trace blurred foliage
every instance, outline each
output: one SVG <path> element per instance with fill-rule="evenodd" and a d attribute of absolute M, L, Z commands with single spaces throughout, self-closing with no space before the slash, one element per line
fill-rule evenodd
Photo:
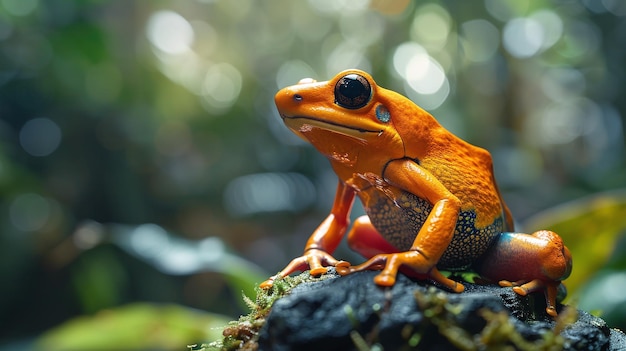
<path fill-rule="evenodd" d="M 304 241 L 331 206 L 336 180 L 325 159 L 283 127 L 272 103 L 276 90 L 308 76 L 324 81 L 345 68 L 357 67 L 371 72 L 380 85 L 405 94 L 430 111 L 455 134 L 492 152 L 500 189 L 518 220 L 542 210 L 586 195 L 626 187 L 626 163 L 624 142 L 626 35 L 626 5 L 621 0 L 486 0 L 478 2 L 383 0 L 238 1 L 218 0 L 162 1 L 32 0 L 0 0 L 0 285 L 0 315 L 0 344 L 31 338 L 73 317 L 139 301 L 180 304 L 233 316 L 243 313 L 239 304 L 242 290 L 218 272 L 202 271 L 174 276 L 111 242 L 94 243 L 77 240 L 76 230 L 85 220 L 129 224 L 154 223 L 190 241 L 218 238 L 227 248 L 273 273 L 301 251 Z M 343 245 L 336 256 L 358 262 Z M 617 260 L 612 269 L 623 272 L 625 262 Z M 568 238 L 567 245 L 576 246 L 582 239 Z M 155 242 L 138 240 L 149 249 Z"/>
<path fill-rule="evenodd" d="M 223 326 L 229 322 L 222 317 L 202 312 L 195 311 L 172 305 L 159 305 L 138 303 L 109 310 L 103 310 L 92 316 L 86 316 L 75 318 L 62 326 L 46 333 L 39 339 L 33 349 L 47 351 L 90 350 L 184 350 L 185 345 L 191 340 L 212 340 L 221 338 Z"/>
<path fill-rule="evenodd" d="M 116 224 L 104 225 L 90 221 L 81 224 L 69 239 L 68 247 L 79 247 L 83 250 L 92 248 L 105 243 L 109 243 L 122 249 L 131 256 L 143 261 L 162 273 L 170 275 L 191 275 L 206 272 L 219 273 L 227 283 L 235 292 L 240 291 L 245 296 L 255 296 L 258 282 L 267 279 L 268 273 L 263 271 L 256 265 L 230 252 L 221 239 L 212 236 L 199 240 L 189 240 L 168 232 L 156 224 L 145 224 L 134 226 Z M 81 283 L 94 278 L 98 281 L 76 287 L 78 292 L 84 292 L 85 302 L 97 300 L 93 297 L 101 295 L 102 300 L 116 295 L 110 290 L 119 285 L 115 276 L 121 276 L 122 266 L 112 269 L 108 269 L 109 273 L 121 272 L 113 275 L 108 279 L 86 271 Z M 106 264 L 108 260 L 106 258 L 98 262 Z M 80 254 L 80 251 L 72 252 L 71 256 Z M 242 307 L 247 308 L 245 302 L 241 300 Z M 69 250 L 64 250 L 65 255 L 71 254 Z M 87 266 L 88 270 L 97 271 L 96 267 L 91 269 Z"/>

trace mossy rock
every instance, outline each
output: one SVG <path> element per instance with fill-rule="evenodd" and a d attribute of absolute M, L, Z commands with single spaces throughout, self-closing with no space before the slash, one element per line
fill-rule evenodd
<path fill-rule="evenodd" d="M 296 278 L 289 278 L 268 292 L 261 292 L 255 303 L 250 302 L 253 313 L 226 327 L 224 343 L 214 343 L 208 350 L 315 350 L 492 350 L 618 350 L 626 348 L 626 335 L 617 330 L 609 328 L 602 319 L 563 305 L 558 306 L 559 316 L 556 320 L 545 313 L 545 302 L 542 294 L 535 294 L 525 297 L 519 296 L 510 289 L 492 285 L 479 285 L 463 282 L 467 289 L 461 294 L 451 293 L 436 287 L 428 282 L 412 280 L 401 274 L 392 288 L 382 288 L 375 285 L 372 279 L 378 272 L 361 272 L 339 278 L 332 272 L 319 281 L 305 274 Z"/>

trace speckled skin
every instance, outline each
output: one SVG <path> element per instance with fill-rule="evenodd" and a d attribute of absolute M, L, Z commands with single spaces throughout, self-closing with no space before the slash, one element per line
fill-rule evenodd
<path fill-rule="evenodd" d="M 348 70 L 340 73 L 330 81 L 318 83 L 311 79 L 304 79 L 297 85 L 283 89 L 276 94 L 275 101 L 284 123 L 295 133 L 327 157 L 338 178 L 337 192 L 330 214 L 313 233 L 306 244 L 304 254 L 291 261 L 282 271 L 260 285 L 264 288 L 271 287 L 275 279 L 309 267 L 312 275 L 324 274 L 327 266 L 334 266 L 339 274 L 344 275 L 363 270 L 381 270 L 374 280 L 379 286 L 393 286 L 399 268 L 418 276 L 433 280 L 456 292 L 464 291 L 463 285 L 442 275 L 438 269 L 459 270 L 474 267 L 488 279 L 501 280 L 500 284 L 515 286 L 514 290 L 521 295 L 537 290 L 546 291 L 549 314 L 554 315 L 556 288 L 571 270 L 571 257 L 558 236 L 550 231 L 530 234 L 514 233 L 512 217 L 497 188 L 489 152 L 460 139 L 441 126 L 434 117 L 400 94 L 378 87 L 370 75 L 358 70 Z M 349 246 L 369 259 L 356 267 L 334 258 L 332 254 L 346 233 Z M 360 200 L 367 214 L 349 226 L 350 213 L 356 197 Z"/>
<path fill-rule="evenodd" d="M 374 226 L 388 242 L 400 251 L 410 250 L 415 238 L 433 207 L 431 203 L 408 192 L 402 192 L 401 196 L 395 202 L 380 192 L 376 192 L 378 200 L 374 205 L 365 208 L 367 214 Z M 440 269 L 449 270 L 463 270 L 468 268 L 487 251 L 495 238 L 503 232 L 505 228 L 503 218 L 498 216 L 493 223 L 481 228 L 476 228 L 476 214 L 473 210 L 460 211 L 452 240 L 444 252 L 437 265 Z"/>

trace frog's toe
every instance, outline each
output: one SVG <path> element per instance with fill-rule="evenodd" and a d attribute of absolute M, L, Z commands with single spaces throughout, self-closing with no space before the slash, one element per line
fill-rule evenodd
<path fill-rule="evenodd" d="M 276 275 L 269 278 L 260 284 L 259 287 L 264 290 L 267 290 L 273 287 L 273 284 L 276 279 L 277 277 L 278 279 L 278 275 Z"/>
<path fill-rule="evenodd" d="M 444 279 L 434 279 L 431 275 L 431 279 L 436 282 L 442 285 L 449 290 L 455 293 L 460 293 L 464 291 L 465 289 L 464 285 L 456 281 L 444 277 Z"/>
<path fill-rule="evenodd" d="M 394 285 L 396 281 L 396 273 L 386 272 L 385 272 L 378 274 L 374 279 L 374 281 L 377 285 L 389 287 Z"/>
<path fill-rule="evenodd" d="M 335 269 L 338 274 L 342 276 L 348 275 L 348 274 L 352 273 L 352 267 L 350 263 L 346 261 L 340 261 L 335 265 Z"/>
<path fill-rule="evenodd" d="M 443 275 L 437 268 L 433 268 L 429 274 L 429 278 L 438 283 L 442 285 L 448 289 L 456 293 L 462 293 L 465 289 L 464 285 L 454 280 L 448 278 Z"/>
<path fill-rule="evenodd" d="M 517 295 L 525 296 L 529 293 L 538 291 L 542 291 L 546 289 L 546 283 L 539 279 L 534 279 L 530 281 L 523 280 L 512 282 L 507 280 L 503 280 L 499 281 L 499 285 L 503 287 L 512 287 L 512 289 Z"/>
<path fill-rule="evenodd" d="M 514 291 L 519 294 L 524 296 L 529 293 L 539 291 L 545 291 L 546 287 L 546 283 L 542 280 L 538 279 L 534 279 L 530 281 L 522 284 L 513 288 Z M 520 292 L 524 292 L 523 294 Z M 515 289 L 518 288 L 520 289 Z"/>
<path fill-rule="evenodd" d="M 512 289 L 515 293 L 521 296 L 526 296 L 528 293 L 528 291 L 522 287 L 520 286 L 513 286 Z"/>
<path fill-rule="evenodd" d="M 553 317 L 557 317 L 557 312 L 555 307 L 556 305 L 556 301 L 557 289 L 561 282 L 552 282 L 547 285 L 544 292 L 546 303 L 546 313 Z"/>
<path fill-rule="evenodd" d="M 335 265 L 336 270 L 337 269 L 342 268 L 349 267 L 351 266 L 350 262 L 341 260 L 342 261 L 338 261 Z"/>
<path fill-rule="evenodd" d="M 353 271 L 350 266 L 338 266 L 337 268 L 336 266 L 336 271 L 339 275 L 344 276 L 348 275 L 353 272 Z"/>
<path fill-rule="evenodd" d="M 546 308 L 546 313 L 552 317 L 557 317 L 558 315 L 558 314 L 555 307 L 553 306 L 549 306 L 547 307 Z"/>
<path fill-rule="evenodd" d="M 315 277 L 318 277 L 326 273 L 327 272 L 327 268 L 325 267 L 316 267 L 318 268 L 314 268 L 310 269 L 309 274 Z"/>
<path fill-rule="evenodd" d="M 508 280 L 501 280 L 497 283 L 502 287 L 515 287 L 520 286 L 528 282 L 527 280 L 510 281 Z"/>

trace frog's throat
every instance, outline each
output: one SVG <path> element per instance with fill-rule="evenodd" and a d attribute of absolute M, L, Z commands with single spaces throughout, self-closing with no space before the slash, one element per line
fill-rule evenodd
<path fill-rule="evenodd" d="M 369 129 L 346 125 L 330 121 L 322 120 L 314 117 L 302 116 L 288 116 L 281 114 L 281 117 L 286 125 L 291 129 L 300 132 L 305 132 L 312 127 L 328 130 L 365 141 L 366 135 L 369 134 L 375 134 L 379 136 L 383 133 L 383 129 Z"/>

